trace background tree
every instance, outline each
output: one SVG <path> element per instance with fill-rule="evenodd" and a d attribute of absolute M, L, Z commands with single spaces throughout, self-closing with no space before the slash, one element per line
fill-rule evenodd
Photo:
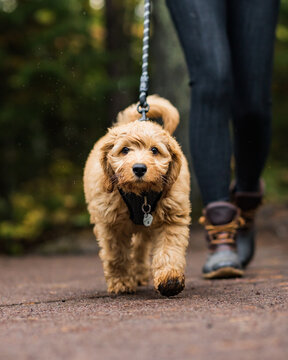
<path fill-rule="evenodd" d="M 111 126 L 111 121 L 114 121 L 118 112 L 128 104 L 130 99 L 136 100 L 135 91 L 138 85 L 136 75 L 140 70 L 139 61 L 133 59 L 133 46 L 135 46 L 135 11 L 138 1 L 134 0 L 125 0 L 121 1 L 109 0 L 105 0 L 105 21 L 106 35 L 105 39 L 107 62 L 107 73 L 110 80 L 109 84 L 110 90 L 106 100 L 107 110 L 107 126 Z M 137 35 L 136 41 L 140 46 L 139 38 Z"/>

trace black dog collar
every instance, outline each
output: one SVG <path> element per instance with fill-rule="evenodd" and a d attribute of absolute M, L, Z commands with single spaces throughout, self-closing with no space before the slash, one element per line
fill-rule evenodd
<path fill-rule="evenodd" d="M 154 192 L 154 191 L 142 193 L 140 196 L 133 193 L 125 193 L 122 189 L 118 188 L 120 194 L 127 206 L 130 214 L 130 218 L 133 222 L 133 223 L 137 225 L 141 225 L 150 226 L 153 220 L 151 213 L 155 211 L 158 202 L 162 195 L 162 192 Z"/>

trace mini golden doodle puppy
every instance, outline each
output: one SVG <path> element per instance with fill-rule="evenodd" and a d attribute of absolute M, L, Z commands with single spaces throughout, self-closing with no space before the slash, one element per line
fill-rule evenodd
<path fill-rule="evenodd" d="M 154 95 L 147 98 L 150 108 L 148 115 L 149 119 L 162 117 L 164 128 L 151 121 L 138 121 L 140 117 L 135 104 L 118 114 L 117 123 L 96 143 L 89 156 L 84 171 L 84 190 L 91 221 L 94 225 L 94 232 L 100 246 L 100 257 L 103 263 L 105 279 L 110 293 L 135 293 L 137 285 L 144 285 L 149 282 L 151 268 L 155 287 L 163 296 L 172 296 L 181 292 L 185 285 L 184 271 L 186 263 L 185 254 L 188 243 L 190 216 L 190 179 L 187 161 L 179 145 L 171 135 L 179 123 L 179 113 L 169 101 Z M 150 266 L 150 255 L 153 261 Z"/>

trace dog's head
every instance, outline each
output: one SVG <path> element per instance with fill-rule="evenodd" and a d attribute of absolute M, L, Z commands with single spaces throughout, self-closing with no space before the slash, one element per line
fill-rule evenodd
<path fill-rule="evenodd" d="M 168 190 L 176 180 L 179 174 L 181 167 L 181 151 L 179 146 L 175 140 L 160 126 L 150 121 L 140 122 L 135 120 L 135 122 L 115 127 L 109 130 L 106 136 L 106 140 L 100 151 L 101 162 L 104 172 L 105 180 L 104 184 L 107 191 L 113 191 L 115 184 L 125 192 L 132 192 L 138 195 L 145 191 L 154 191 L 158 192 Z"/>

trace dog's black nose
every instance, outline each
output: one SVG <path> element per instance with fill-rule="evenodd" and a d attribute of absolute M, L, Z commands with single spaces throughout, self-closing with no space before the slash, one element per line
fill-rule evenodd
<path fill-rule="evenodd" d="M 146 173 L 147 169 L 147 168 L 145 164 L 137 163 L 138 164 L 134 164 L 132 169 L 133 169 L 134 174 L 138 177 L 140 178 L 141 177 Z"/>

